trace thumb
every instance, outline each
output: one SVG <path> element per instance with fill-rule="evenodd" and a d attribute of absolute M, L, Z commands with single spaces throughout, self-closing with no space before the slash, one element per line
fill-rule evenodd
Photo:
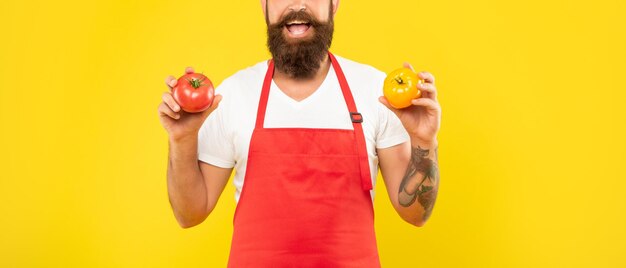
<path fill-rule="evenodd" d="M 203 111 L 202 118 L 205 119 L 214 111 L 218 108 L 219 104 L 220 103 L 222 99 L 222 95 L 218 94 L 216 94 L 211 105 L 207 110 Z"/>
<path fill-rule="evenodd" d="M 400 115 L 400 111 L 397 109 L 391 106 L 388 101 L 386 97 L 384 96 L 380 96 L 379 98 L 379 102 L 380 102 L 393 112 L 397 116 L 399 117 Z"/>

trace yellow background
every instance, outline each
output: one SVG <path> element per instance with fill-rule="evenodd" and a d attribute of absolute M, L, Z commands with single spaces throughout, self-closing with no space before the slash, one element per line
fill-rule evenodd
<path fill-rule="evenodd" d="M 625 115 L 626 10 L 624 1 L 486 1 L 344 1 L 340 3 L 332 52 L 389 72 L 408 60 L 417 69 L 435 73 L 443 111 L 439 155 L 441 174 L 440 192 L 433 216 L 422 229 L 403 222 L 392 209 L 380 177 L 376 189 L 376 228 L 382 265 L 392 267 L 624 267 L 626 234 Z M 180 75 L 188 64 L 208 75 L 216 85 L 234 72 L 269 57 L 265 44 L 265 26 L 259 1 L 9 1 L 0 6 L 0 267 L 224 267 L 228 257 L 234 207 L 233 186 L 229 184 L 212 215 L 202 225 L 182 230 L 176 222 L 167 199 L 166 177 L 167 137 L 158 120 L 157 111 L 167 74 Z"/>

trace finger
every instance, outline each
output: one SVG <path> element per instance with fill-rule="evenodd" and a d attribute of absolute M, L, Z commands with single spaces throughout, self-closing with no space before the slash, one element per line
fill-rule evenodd
<path fill-rule="evenodd" d="M 216 94 L 211 105 L 208 109 L 204 111 L 204 113 L 203 117 L 205 118 L 214 111 L 218 108 L 219 104 L 223 98 L 222 95 Z"/>
<path fill-rule="evenodd" d="M 380 102 L 393 112 L 393 113 L 397 115 L 399 114 L 399 110 L 391 106 L 388 101 L 386 97 L 384 96 L 380 96 L 379 99 Z"/>
<path fill-rule="evenodd" d="M 174 119 L 179 119 L 181 115 L 171 110 L 168 105 L 162 102 L 159 106 L 158 109 L 160 115 L 163 116 L 167 116 Z"/>
<path fill-rule="evenodd" d="M 176 85 L 177 80 L 174 76 L 170 75 L 165 79 L 165 82 L 167 86 L 168 86 L 170 90 Z"/>
<path fill-rule="evenodd" d="M 175 112 L 179 112 L 180 111 L 180 107 L 175 100 L 171 94 L 172 93 L 166 92 L 162 95 L 163 102 L 167 104 L 170 109 Z"/>
<path fill-rule="evenodd" d="M 410 63 L 406 62 L 404 62 L 403 67 L 411 69 L 414 73 L 415 71 L 415 70 Z M 418 74 L 418 76 L 421 80 L 425 80 L 423 81 L 427 83 L 433 83 L 428 81 L 423 77 Z M 434 82 L 434 79 L 433 80 Z"/>
<path fill-rule="evenodd" d="M 222 99 L 222 96 L 220 95 L 215 95 L 213 101 L 211 105 L 207 110 L 203 112 L 202 117 L 204 121 L 211 113 L 217 109 Z"/>
<path fill-rule="evenodd" d="M 435 83 L 435 79 L 433 75 L 431 73 L 424 71 L 418 73 L 418 77 L 425 80 L 428 83 L 434 84 Z"/>
<path fill-rule="evenodd" d="M 216 94 L 214 97 L 213 102 L 210 107 L 211 112 L 217 109 L 223 97 L 219 94 Z"/>
<path fill-rule="evenodd" d="M 407 62 L 404 62 L 403 65 L 403 67 L 411 69 L 414 73 L 415 71 L 411 64 Z"/>
<path fill-rule="evenodd" d="M 427 98 L 416 98 L 418 99 L 414 99 L 410 102 L 415 106 L 421 106 L 426 108 L 430 110 L 438 111 L 439 110 L 439 106 L 434 100 Z"/>
<path fill-rule="evenodd" d="M 421 83 L 416 86 L 422 91 L 422 96 L 435 100 L 437 100 L 437 92 L 436 88 L 434 84 L 426 83 Z"/>
<path fill-rule="evenodd" d="M 187 74 L 194 73 L 194 69 L 193 68 L 189 66 L 190 67 L 186 67 L 185 69 L 185 73 Z"/>

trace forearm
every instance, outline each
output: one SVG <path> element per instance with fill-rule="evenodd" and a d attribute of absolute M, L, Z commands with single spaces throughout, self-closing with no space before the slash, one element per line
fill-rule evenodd
<path fill-rule="evenodd" d="M 169 140 L 169 149 L 167 173 L 167 181 L 169 200 L 177 220 L 182 227 L 191 227 L 203 221 L 206 217 L 207 197 L 206 188 L 198 162 L 197 155 L 197 137 L 194 136 L 179 140 Z"/>
<path fill-rule="evenodd" d="M 398 193 L 398 201 L 400 205 L 406 213 L 405 219 L 418 226 L 422 226 L 427 221 L 431 214 L 434 206 L 438 191 L 439 181 L 438 154 L 438 143 L 436 140 L 431 142 L 423 142 L 413 138 L 411 140 L 411 157 L 407 168 L 400 185 Z"/>

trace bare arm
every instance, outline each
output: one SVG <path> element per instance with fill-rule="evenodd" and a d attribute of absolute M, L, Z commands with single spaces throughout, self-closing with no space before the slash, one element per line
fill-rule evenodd
<path fill-rule="evenodd" d="M 182 110 L 168 91 L 163 94 L 163 99 L 158 108 L 161 123 L 168 133 L 169 141 L 169 146 L 167 172 L 167 182 L 169 201 L 179 225 L 185 229 L 199 224 L 205 220 L 214 208 L 227 182 L 232 170 L 213 166 L 199 161 L 197 157 L 198 132 L 202 124 L 212 111 L 216 110 L 221 99 L 221 95 L 216 95 L 211 107 L 204 112 L 196 113 L 188 113 Z M 165 82 L 171 90 L 176 84 L 176 79 L 170 75 Z M 185 71 L 190 74 L 194 70 L 189 67 Z"/>
<path fill-rule="evenodd" d="M 388 148 L 378 150 L 381 172 L 391 201 L 393 206 L 399 215 L 406 221 L 414 225 L 419 227 L 423 226 L 430 216 L 434 207 L 439 185 L 438 152 L 438 146 L 436 142 L 431 144 L 425 144 L 421 145 L 415 142 L 407 142 L 402 144 Z"/>
<path fill-rule="evenodd" d="M 199 224 L 205 220 L 215 207 L 227 183 L 233 169 L 220 168 L 197 160 L 197 137 L 192 136 L 182 140 L 169 142 L 169 152 L 167 172 L 167 180 L 169 199 L 171 205 L 175 216 L 180 226 L 184 228 L 192 227 Z"/>
<path fill-rule="evenodd" d="M 441 107 L 438 101 L 434 75 L 427 72 L 416 73 L 423 83 L 418 83 L 417 87 L 421 92 L 421 97 L 411 100 L 412 105 L 406 108 L 398 109 L 392 107 L 384 96 L 379 98 L 380 102 L 392 111 L 398 118 L 409 135 L 411 140 L 400 145 L 378 150 L 381 172 L 387 187 L 388 194 L 395 209 L 404 220 L 419 227 L 423 226 L 431 215 L 438 192 L 439 182 L 438 152 L 438 142 L 436 137 L 440 127 L 441 115 Z M 410 64 L 405 63 L 404 67 L 414 70 Z"/>

